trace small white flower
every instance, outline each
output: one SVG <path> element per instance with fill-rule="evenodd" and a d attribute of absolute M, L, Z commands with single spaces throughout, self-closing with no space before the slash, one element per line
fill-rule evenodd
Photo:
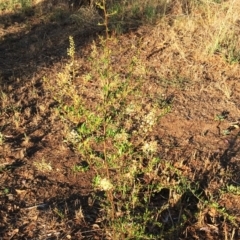
<path fill-rule="evenodd" d="M 67 141 L 69 141 L 73 143 L 78 143 L 80 140 L 80 136 L 78 132 L 74 129 L 73 128 L 69 134 L 68 132 Z"/>
<path fill-rule="evenodd" d="M 146 115 L 142 117 L 140 127 L 141 130 L 146 133 L 147 132 L 151 130 L 154 125 L 155 125 L 157 120 L 156 113 L 153 109 L 151 112 L 150 112 Z"/>
<path fill-rule="evenodd" d="M 149 113 L 144 117 L 143 121 L 147 124 L 147 125 L 152 126 L 155 124 L 156 120 L 155 112 L 153 111 Z"/>
<path fill-rule="evenodd" d="M 152 141 L 148 142 L 145 142 L 143 146 L 142 147 L 142 151 L 145 153 L 156 153 L 158 148 L 158 146 L 157 141 Z"/>
<path fill-rule="evenodd" d="M 100 179 L 98 184 L 100 189 L 104 191 L 107 191 L 113 189 L 113 185 L 112 184 L 107 178 L 102 178 L 104 179 Z"/>
<path fill-rule="evenodd" d="M 128 141 L 128 134 L 125 132 L 121 132 L 123 133 L 119 133 L 114 136 L 114 140 L 117 142 L 124 142 L 124 143 Z"/>
<path fill-rule="evenodd" d="M 127 106 L 126 110 L 126 114 L 130 115 L 135 113 L 136 109 L 136 106 L 133 104 L 131 104 Z"/>

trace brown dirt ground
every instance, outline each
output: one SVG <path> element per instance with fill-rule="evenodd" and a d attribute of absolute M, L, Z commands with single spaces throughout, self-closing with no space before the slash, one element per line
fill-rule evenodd
<path fill-rule="evenodd" d="M 1 88 L 8 98 L 8 104 L 1 102 L 2 114 L 0 118 L 0 129 L 5 137 L 5 144 L 0 146 L 1 181 L 0 190 L 8 189 L 8 193 L 0 195 L 0 239 L 70 239 L 104 239 L 99 226 L 100 215 L 98 202 L 94 198 L 91 181 L 96 173 L 92 170 L 76 175 L 70 169 L 75 164 L 80 164 L 83 160 L 63 143 L 63 124 L 55 112 L 54 105 L 49 92 L 44 88 L 42 80 L 44 76 L 55 76 L 63 67 L 66 60 L 66 50 L 68 46 L 68 36 L 73 34 L 76 44 L 78 58 L 82 71 L 88 67 L 84 60 L 91 50 L 89 45 L 103 29 L 96 28 L 80 28 L 75 24 L 68 21 L 69 12 L 65 9 L 59 20 L 49 19 L 42 13 L 35 14 L 33 9 L 29 16 L 7 13 L 0 17 L 0 53 Z M 172 36 L 162 32 L 160 24 L 156 26 L 141 26 L 118 37 L 119 41 L 111 46 L 117 69 L 124 71 L 126 62 L 133 53 L 125 50 L 135 46 L 140 52 L 139 57 L 148 67 L 146 91 L 161 99 L 171 99 L 173 106 L 171 112 L 161 119 L 160 123 L 154 130 L 154 135 L 162 145 L 159 151 L 161 158 L 172 162 L 190 178 L 200 182 L 201 187 L 207 196 L 215 198 L 223 183 L 240 185 L 240 130 L 232 124 L 239 127 L 240 119 L 240 72 L 239 64 L 228 65 L 219 55 L 199 57 L 196 53 L 185 50 L 198 47 L 198 41 L 185 41 L 189 36 L 176 35 L 174 44 Z M 220 218 L 214 209 L 203 209 L 203 220 L 187 225 L 181 232 L 179 239 L 224 239 L 224 232 L 234 233 L 234 239 L 240 239 L 239 228 Z M 240 196 L 227 193 L 221 195 L 218 203 L 236 217 L 236 222 L 240 224 Z M 54 174 L 36 170 L 34 163 L 44 159 L 54 167 Z M 231 91 L 230 98 L 222 90 L 226 85 Z M 215 121 L 217 114 L 225 117 L 224 121 Z M 83 221 L 76 213 L 81 214 L 81 209 L 85 217 Z M 170 20 L 165 23 L 170 28 L 171 24 Z M 64 214 L 64 220 L 56 209 Z M 176 42 L 182 46 L 180 51 Z M 15 121 L 19 117 L 21 121 Z M 19 114 L 15 114 L 15 109 Z"/>

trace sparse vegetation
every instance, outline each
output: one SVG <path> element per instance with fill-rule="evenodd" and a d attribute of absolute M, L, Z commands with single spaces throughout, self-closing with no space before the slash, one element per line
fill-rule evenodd
<path fill-rule="evenodd" d="M 1 202 L 0 217 L 5 220 L 0 224 L 1 235 L 7 239 L 184 239 L 238 239 L 240 234 L 238 227 L 240 223 L 239 204 L 240 197 L 239 158 L 240 154 L 239 141 L 239 104 L 240 100 L 239 83 L 239 16 L 240 4 L 235 0 L 217 1 L 213 0 L 191 1 L 185 0 L 167 1 L 163 0 L 143 1 L 100 0 L 69 9 L 68 3 L 45 1 L 0 1 L 0 8 L 2 21 L 0 50 L 7 56 L 0 65 L 0 146 Z M 35 21 L 41 16 L 41 23 Z M 16 32 L 23 28 L 23 33 Z M 21 59 L 24 50 L 26 55 Z M 83 41 L 84 34 L 88 35 Z"/>

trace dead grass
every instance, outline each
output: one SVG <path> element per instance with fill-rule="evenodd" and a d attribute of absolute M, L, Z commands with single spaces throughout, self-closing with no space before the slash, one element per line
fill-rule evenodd
<path fill-rule="evenodd" d="M 4 239 L 212 239 L 238 239 L 240 219 L 239 170 L 239 126 L 240 101 L 239 82 L 239 17 L 240 5 L 237 0 L 217 1 L 190 1 L 186 0 L 166 1 L 112 1 L 107 10 L 111 16 L 106 20 L 101 11 L 86 6 L 70 13 L 66 4 L 52 5 L 49 13 L 49 1 L 37 2 L 35 15 L 31 17 L 34 27 L 36 18 L 41 12 L 43 24 L 53 23 L 59 35 L 48 33 L 47 27 L 25 36 L 19 29 L 31 29 L 29 22 L 12 24 L 14 16 L 8 13 L 20 10 L 9 8 L 0 18 L 4 19 L 5 28 L 1 26 L 2 51 L 6 57 L 0 65 L 1 76 L 0 113 L 0 170 L 1 177 L 0 200 L 0 232 Z M 79 39 L 88 29 L 100 31 L 104 34 L 82 45 Z M 13 59 L 21 59 L 23 52 L 27 52 L 24 43 L 29 36 L 32 56 L 30 65 L 28 58 L 20 64 Z M 21 67 L 29 70 L 23 76 L 19 75 Z M 64 28 L 69 35 L 59 39 Z M 51 51 L 58 42 L 61 49 Z M 16 35 L 17 41 L 12 41 L 11 34 Z M 103 30 L 108 28 L 107 40 Z M 39 64 L 35 71 L 30 67 Z M 62 61 L 53 55 L 62 56 Z M 37 38 L 41 39 L 39 43 L 34 42 Z M 50 62 L 39 63 L 43 59 Z M 11 52 L 9 46 L 16 51 Z M 49 52 L 47 56 L 46 45 Z"/>

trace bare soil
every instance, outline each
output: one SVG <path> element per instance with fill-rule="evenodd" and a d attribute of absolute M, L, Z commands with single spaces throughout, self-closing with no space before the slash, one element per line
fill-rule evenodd
<path fill-rule="evenodd" d="M 63 123 L 55 111 L 55 103 L 51 97 L 51 92 L 43 88 L 43 77 L 54 78 L 58 72 L 62 70 L 67 60 L 68 36 L 72 35 L 75 39 L 77 58 L 81 65 L 80 72 L 88 68 L 86 59 L 91 51 L 90 45 L 93 40 L 98 41 L 97 35 L 104 31 L 101 27 L 90 28 L 86 27 L 80 28 L 76 23 L 69 20 L 70 12 L 67 5 L 62 5 L 60 18 L 47 16 L 43 5 L 43 13 L 39 12 L 37 7 L 26 13 L 7 13 L 0 16 L 0 55 L 1 91 L 7 95 L 8 102 L 1 102 L 0 131 L 5 137 L 4 144 L 0 145 L 0 191 L 0 239 L 106 239 L 101 230 L 101 214 L 99 204 L 95 199 L 92 187 L 92 180 L 95 174 L 94 170 L 78 173 L 72 172 L 72 166 L 84 164 L 77 154 L 64 143 Z M 145 25 L 127 29 L 125 34 L 118 36 L 118 41 L 111 46 L 116 67 L 124 71 L 127 61 L 133 52 L 127 50 L 133 46 L 139 49 L 139 58 L 147 66 L 148 72 L 145 89 L 157 99 L 161 105 L 162 100 L 172 102 L 172 111 L 162 118 L 153 135 L 160 142 L 159 157 L 171 162 L 189 178 L 199 183 L 199 189 L 209 198 L 217 199 L 218 204 L 236 218 L 234 224 L 223 218 L 210 207 L 202 210 L 202 220 L 195 219 L 194 214 L 199 211 L 197 201 L 192 195 L 187 205 L 189 222 L 180 232 L 177 239 L 221 239 L 232 234 L 232 239 L 240 239 L 239 225 L 240 221 L 240 196 L 229 192 L 218 194 L 224 184 L 239 186 L 240 182 L 240 71 L 239 64 L 229 64 L 219 55 L 201 55 L 188 49 L 197 48 L 198 40 L 189 43 L 188 36 L 176 35 L 178 45 L 173 43 L 166 29 L 171 27 L 172 19 L 166 19 L 165 23 L 154 26 Z M 54 167 L 54 171 L 42 172 L 36 169 L 34 162 L 44 159 Z M 153 205 L 162 199 L 160 195 L 153 200 Z M 172 207 L 172 216 L 179 214 Z M 83 210 L 84 222 L 79 215 Z M 230 97 L 226 89 L 230 89 Z M 54 10 L 58 6 L 51 6 Z M 163 193 L 166 197 L 170 193 Z M 182 195 L 182 202 L 186 201 Z"/>

